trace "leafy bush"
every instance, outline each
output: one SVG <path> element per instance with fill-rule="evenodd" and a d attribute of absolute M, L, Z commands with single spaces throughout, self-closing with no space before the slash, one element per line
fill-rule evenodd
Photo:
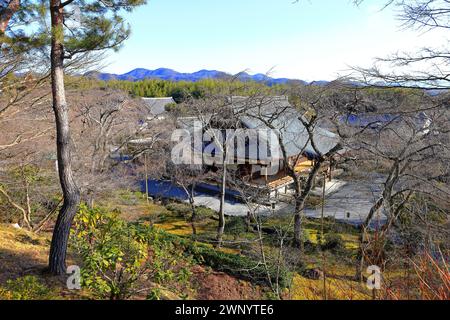
<path fill-rule="evenodd" d="M 323 251 L 324 250 L 329 250 L 337 252 L 338 251 L 342 251 L 345 247 L 344 242 L 342 238 L 339 234 L 331 233 L 329 233 L 325 235 L 325 240 L 322 246 Z"/>
<path fill-rule="evenodd" d="M 225 225 L 225 233 L 228 234 L 235 236 L 239 236 L 247 231 L 247 225 L 245 217 L 229 217 L 226 224 Z"/>
<path fill-rule="evenodd" d="M 147 281 L 168 285 L 175 283 L 185 291 L 188 290 L 186 278 L 189 273 L 189 257 L 185 257 L 183 251 L 170 242 L 160 237 L 158 232 L 153 229 L 135 224 L 130 224 L 119 218 L 117 212 L 110 212 L 100 208 L 89 209 L 85 205 L 81 205 L 75 221 L 72 236 L 72 244 L 81 256 L 83 260 L 82 274 L 82 285 L 92 290 L 94 294 L 100 298 L 121 299 L 129 298 L 138 291 L 138 287 Z"/>
<path fill-rule="evenodd" d="M 5 286 L 0 288 L 0 300 L 46 300 L 55 299 L 51 292 L 49 288 L 40 282 L 36 276 L 26 276 L 12 280 L 8 280 Z"/>
<path fill-rule="evenodd" d="M 200 207 L 196 207 L 196 219 L 197 221 L 204 220 L 204 219 L 212 217 L 216 215 L 216 212 L 213 210 L 209 208 L 202 206 L 198 206 Z"/>
<path fill-rule="evenodd" d="M 175 203 L 170 203 L 166 205 L 166 209 L 167 209 L 175 214 L 179 217 L 184 217 L 191 214 L 191 210 L 189 206 L 189 205 L 183 203 L 179 203 L 173 202 Z"/>
<path fill-rule="evenodd" d="M 157 234 L 166 241 L 174 243 L 176 247 L 181 248 L 185 252 L 190 254 L 197 263 L 210 267 L 215 270 L 225 272 L 236 277 L 253 282 L 264 284 L 268 284 L 267 273 L 264 266 L 253 259 L 249 257 L 215 250 L 214 248 L 201 244 L 193 242 L 187 239 L 160 230 Z M 281 268 L 279 278 L 279 283 L 281 287 L 287 287 L 290 282 L 292 275 L 285 270 Z M 269 266 L 269 272 L 271 276 L 271 281 L 276 281 L 276 266 Z"/>
<path fill-rule="evenodd" d="M 136 231 L 128 226 L 125 221 L 118 219 L 116 212 L 108 212 L 98 208 L 90 209 L 82 204 L 74 223 L 73 244 L 83 259 L 82 278 L 82 284 L 91 289 L 101 298 L 108 296 L 112 299 L 120 299 L 127 298 L 132 291 L 135 284 L 140 278 L 146 267 L 146 262 L 148 258 L 147 246 L 141 241 L 136 240 Z"/>

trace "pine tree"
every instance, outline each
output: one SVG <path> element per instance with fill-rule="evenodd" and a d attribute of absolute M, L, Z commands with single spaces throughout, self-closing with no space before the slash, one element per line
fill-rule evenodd
<path fill-rule="evenodd" d="M 70 228 L 80 202 L 80 191 L 74 178 L 72 167 L 71 152 L 71 137 L 64 82 L 64 76 L 68 66 L 73 65 L 72 61 L 88 58 L 90 53 L 97 52 L 108 49 L 117 49 L 129 35 L 130 31 L 123 18 L 122 13 L 131 11 L 137 6 L 145 4 L 145 0 L 40 0 L 6 0 L 4 5 L 0 7 L 0 38 L 2 43 L 7 42 L 12 46 L 21 44 L 23 50 L 28 50 L 29 56 L 38 55 L 46 56 L 49 63 L 50 69 L 53 111 L 55 115 L 58 168 L 59 178 L 64 198 L 63 205 L 59 212 L 53 233 L 49 258 L 49 269 L 51 273 L 56 275 L 65 273 L 66 269 L 65 261 Z M 29 25 L 23 29 L 23 25 Z"/>

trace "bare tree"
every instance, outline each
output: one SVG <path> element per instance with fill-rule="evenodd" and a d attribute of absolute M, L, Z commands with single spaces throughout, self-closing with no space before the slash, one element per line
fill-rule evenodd
<path fill-rule="evenodd" d="M 196 117 L 201 123 L 202 129 L 201 134 L 211 141 L 211 145 L 215 147 L 211 151 L 211 157 L 207 162 L 216 168 L 218 173 L 219 178 L 217 183 L 220 187 L 220 205 L 218 215 L 219 217 L 216 244 L 219 248 L 222 244 L 226 221 L 225 218 L 225 204 L 227 189 L 227 168 L 230 157 L 230 152 L 234 138 L 232 133 L 230 137 L 230 129 L 235 129 L 239 127 L 239 120 L 233 114 L 231 102 L 221 94 L 213 96 L 207 97 L 202 101 L 195 101 L 194 106 Z M 199 152 L 203 153 L 203 149 Z"/>
<path fill-rule="evenodd" d="M 390 110 L 380 109 L 377 114 L 393 116 L 391 121 L 385 122 L 374 132 L 365 127 L 356 137 L 362 138 L 358 146 L 386 165 L 386 179 L 383 185 L 381 194 L 376 201 L 362 227 L 361 242 L 361 260 L 357 270 L 357 278 L 361 277 L 362 268 L 365 258 L 379 263 L 385 245 L 372 243 L 368 228 L 373 218 L 381 212 L 386 218 L 386 222 L 381 228 L 381 242 L 385 241 L 387 235 L 393 229 L 399 230 L 400 217 L 405 216 L 419 215 L 422 222 L 428 221 L 428 210 L 423 210 L 420 214 L 415 210 L 410 210 L 417 196 L 434 204 L 448 206 L 448 190 L 442 183 L 448 176 L 448 115 L 448 95 L 447 91 L 450 87 L 450 72 L 448 68 L 450 60 L 448 42 L 443 37 L 443 42 L 435 47 L 426 47 L 414 52 L 400 52 L 385 58 L 377 58 L 372 68 L 355 67 L 356 79 L 372 87 L 421 88 L 419 94 L 409 91 L 410 95 L 420 95 L 422 98 L 408 106 L 392 105 Z M 392 0 L 385 3 L 385 7 L 394 6 L 399 10 L 398 18 L 406 28 L 429 33 L 438 32 L 447 33 L 450 26 L 450 5 L 449 1 L 431 0 Z M 425 117 L 428 125 L 424 126 L 424 121 L 420 117 Z M 364 1 L 354 1 L 358 4 Z M 376 245 L 378 249 L 373 252 Z"/>
<path fill-rule="evenodd" d="M 107 190 L 111 190 L 120 186 L 126 186 L 132 182 L 124 177 L 131 176 L 124 162 L 121 158 L 121 154 L 127 153 L 126 147 L 130 141 L 140 136 L 146 129 L 143 125 L 148 115 L 148 110 L 140 100 L 131 98 L 128 94 L 111 90 L 91 89 L 81 95 L 77 92 L 69 92 L 72 102 L 73 115 L 70 120 L 73 128 L 73 138 L 75 151 L 74 162 L 77 178 L 80 182 L 81 193 L 85 200 L 91 205 L 98 194 L 106 194 Z M 118 178 L 120 174 L 122 178 Z"/>
<path fill-rule="evenodd" d="M 293 181 L 295 210 L 294 215 L 294 243 L 303 251 L 303 236 L 302 223 L 306 201 L 315 184 L 316 177 L 324 168 L 324 164 L 328 161 L 342 149 L 342 144 L 336 139 L 325 136 L 318 124 L 327 120 L 334 121 L 337 116 L 336 104 L 335 97 L 329 94 L 330 88 L 301 87 L 291 93 L 291 98 L 306 101 L 301 105 L 295 107 L 303 114 L 299 115 L 288 105 L 284 105 L 267 96 L 249 98 L 242 109 L 242 113 L 259 121 L 276 133 L 283 161 L 284 168 Z M 306 152 L 315 154 L 312 167 L 308 172 L 297 170 L 299 162 L 304 160 Z M 319 145 L 319 139 L 329 138 L 336 141 L 330 148 L 324 148 Z M 298 122 L 302 125 L 297 127 L 295 131 L 286 128 L 293 120 Z M 272 104 L 276 104 L 275 109 L 268 114 L 266 108 Z M 294 146 L 296 150 L 295 154 L 291 154 L 288 148 Z"/>
<path fill-rule="evenodd" d="M 350 151 L 350 157 L 355 161 L 349 171 L 358 171 L 372 180 L 377 174 L 382 181 L 379 193 L 375 194 L 373 205 L 361 225 L 359 261 L 357 268 L 357 278 L 361 278 L 364 264 L 385 265 L 384 250 L 386 241 L 392 238 L 393 229 L 398 231 L 400 217 L 410 216 L 406 211 L 416 197 L 426 195 L 448 205 L 449 190 L 441 184 L 448 175 L 448 113 L 438 102 L 442 98 L 430 96 L 421 90 L 408 90 L 370 89 L 366 88 L 356 90 L 357 102 L 340 121 L 338 130 L 347 147 Z M 358 120 L 354 123 L 349 120 L 352 115 Z M 347 111 L 342 110 L 342 115 Z"/>
<path fill-rule="evenodd" d="M 371 84 L 375 84 L 382 81 L 384 86 L 397 86 L 441 90 L 446 90 L 450 88 L 450 71 L 449 67 L 450 55 L 450 49 L 448 45 L 448 41 L 443 38 L 443 42 L 435 47 L 426 47 L 416 52 L 403 52 L 401 51 L 388 57 L 383 57 L 376 59 L 374 66 L 370 68 L 354 67 L 358 75 L 363 75 L 357 79 Z M 385 3 L 384 7 L 389 7 L 393 6 L 397 8 L 398 18 L 402 23 L 404 28 L 430 33 L 438 31 L 444 33 L 450 31 L 450 2 L 443 0 L 390 0 Z M 356 4 L 361 4 L 365 0 L 356 0 Z"/>

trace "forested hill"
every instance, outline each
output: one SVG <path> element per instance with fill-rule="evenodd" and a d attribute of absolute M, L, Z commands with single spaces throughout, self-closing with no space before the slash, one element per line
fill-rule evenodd
<path fill-rule="evenodd" d="M 265 83 L 253 81 L 244 82 L 242 81 L 228 81 L 221 79 L 204 79 L 197 81 L 178 81 L 155 79 L 148 79 L 136 81 L 118 80 L 109 80 L 109 81 L 86 77 L 66 77 L 66 84 L 72 88 L 82 89 L 103 88 L 109 88 L 122 90 L 135 96 L 144 97 L 166 97 L 171 96 L 178 102 L 183 101 L 187 96 L 191 96 L 195 98 L 201 98 L 208 94 L 218 94 L 231 89 L 235 95 L 241 95 L 246 96 L 254 94 L 258 91 L 260 94 L 279 95 L 285 93 L 289 85 L 287 84 L 275 84 L 270 86 Z"/>
<path fill-rule="evenodd" d="M 206 79 L 225 79 L 233 77 L 233 75 L 220 71 L 214 70 L 202 70 L 191 73 L 183 73 L 167 68 L 159 68 L 155 70 L 151 70 L 140 68 L 138 68 L 123 74 L 116 74 L 96 72 L 89 72 L 84 75 L 101 80 L 121 80 L 136 81 L 148 79 L 155 79 L 175 81 L 185 81 L 194 82 Z M 249 81 L 264 82 L 270 85 L 281 84 L 285 84 L 289 82 L 294 82 L 306 84 L 306 81 L 284 78 L 273 78 L 261 73 L 253 75 L 251 75 L 243 71 L 236 76 L 240 81 Z"/>
<path fill-rule="evenodd" d="M 207 78 L 195 81 L 152 79 L 137 80 L 135 81 L 114 79 L 106 80 L 101 80 L 96 77 L 89 76 L 75 77 L 67 76 L 66 83 L 69 87 L 80 89 L 107 88 L 123 90 L 134 96 L 143 97 L 173 97 L 176 102 L 182 102 L 189 96 L 196 98 L 200 98 L 209 95 L 222 94 L 231 90 L 234 95 L 250 96 L 256 93 L 270 95 L 286 95 L 292 87 L 299 84 L 293 83 L 282 83 L 269 85 L 265 82 L 260 82 L 252 80 L 248 81 L 229 81 L 224 78 Z M 389 96 L 408 95 L 416 91 L 420 93 L 420 89 L 375 87 L 371 88 L 367 87 L 364 91 L 368 92 L 376 96 Z M 323 82 L 314 82 L 306 85 L 313 87 L 321 87 L 327 85 Z M 358 86 L 354 82 L 349 85 Z"/>

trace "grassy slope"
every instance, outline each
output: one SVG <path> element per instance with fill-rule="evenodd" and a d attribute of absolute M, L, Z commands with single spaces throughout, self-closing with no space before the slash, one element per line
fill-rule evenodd
<path fill-rule="evenodd" d="M 50 241 L 50 234 L 36 235 L 24 230 L 19 230 L 7 225 L 0 225 L 0 285 L 7 280 L 30 274 L 36 274 L 41 277 L 47 262 L 47 258 Z M 137 194 L 124 192 L 117 194 L 114 201 L 108 201 L 107 206 L 111 209 L 121 210 L 123 218 L 129 221 L 139 221 L 145 224 L 152 224 L 168 232 L 179 236 L 190 237 L 192 230 L 188 218 L 168 210 L 164 206 L 152 203 L 148 204 Z M 349 279 L 354 272 L 353 266 L 338 259 L 334 259 L 332 255 L 328 255 L 326 270 L 330 276 L 326 282 L 328 299 L 370 299 L 370 294 L 364 287 Z M 294 275 L 292 287 L 287 297 L 293 299 L 323 299 L 323 281 L 307 279 L 299 274 Z M 206 243 L 215 237 L 216 227 L 217 222 L 208 216 L 196 223 L 199 241 Z M 339 234 L 344 238 L 345 246 L 350 252 L 355 250 L 357 246 L 357 234 L 344 228 Z M 316 243 L 321 225 L 316 220 L 307 220 L 306 227 L 311 242 Z M 320 267 L 322 262 L 320 253 L 308 254 L 308 267 Z M 220 250 L 224 252 L 238 254 L 242 253 L 242 249 L 238 246 L 228 245 Z M 265 226 L 274 226 L 286 222 L 274 219 L 265 222 Z M 57 281 L 48 277 L 43 277 L 44 281 L 52 286 L 57 285 Z M 251 238 L 255 235 L 251 233 L 238 235 L 240 238 L 245 237 Z M 226 235 L 224 240 L 235 240 L 234 236 Z M 59 290 L 62 297 L 68 294 Z"/>
<path fill-rule="evenodd" d="M 17 229 L 10 225 L 4 224 L 0 224 L 0 289 L 5 285 L 7 281 L 28 276 L 36 276 L 39 282 L 50 290 L 52 299 L 75 299 L 82 296 L 84 292 L 67 290 L 65 285 L 66 277 L 54 277 L 46 273 L 51 236 L 49 233 L 44 233 L 36 234 L 23 229 Z M 68 256 L 68 265 L 74 264 L 73 258 Z"/>
<path fill-rule="evenodd" d="M 354 274 L 354 267 L 348 263 L 335 259 L 331 256 L 326 267 L 328 276 L 326 283 L 327 299 L 346 299 L 350 300 L 359 299 L 371 299 L 370 292 L 361 284 L 350 279 Z M 139 200 L 141 208 L 141 216 L 132 215 L 139 220 L 150 222 L 155 226 L 163 229 L 168 232 L 179 236 L 190 237 L 192 233 L 192 229 L 188 217 L 184 217 L 176 213 L 170 211 L 164 206 L 152 203 L 147 205 Z M 297 273 L 295 274 L 290 292 L 287 297 L 293 299 L 323 299 L 323 281 L 313 280 L 304 277 Z M 214 239 L 216 231 L 216 226 L 217 222 L 209 217 L 208 217 L 196 223 L 197 234 L 198 238 L 206 241 Z M 346 249 L 351 252 L 356 251 L 358 244 L 358 237 L 355 231 L 350 228 L 343 227 L 338 234 L 343 238 Z M 317 236 L 320 232 L 321 226 L 317 220 L 307 220 L 305 225 L 310 241 L 317 244 Z M 308 267 L 312 268 L 321 266 L 321 257 L 318 253 L 308 256 Z M 230 245 L 230 246 L 219 249 L 224 252 L 237 254 L 242 253 L 240 249 Z M 279 218 L 269 220 L 265 222 L 265 226 L 272 226 L 287 223 Z M 251 233 L 245 234 L 240 234 L 240 238 L 250 238 L 255 236 Z M 129 212 L 126 205 L 121 204 L 120 208 L 125 212 Z M 225 240 L 234 240 L 233 236 L 225 235 Z M 327 222 L 326 226 L 330 227 L 336 222 Z"/>
<path fill-rule="evenodd" d="M 2 283 L 8 279 L 14 278 L 21 275 L 27 271 L 36 272 L 45 268 L 47 262 L 49 243 L 49 239 L 47 235 L 37 235 L 22 229 L 17 229 L 9 225 L 0 225 L 0 283 Z"/>

